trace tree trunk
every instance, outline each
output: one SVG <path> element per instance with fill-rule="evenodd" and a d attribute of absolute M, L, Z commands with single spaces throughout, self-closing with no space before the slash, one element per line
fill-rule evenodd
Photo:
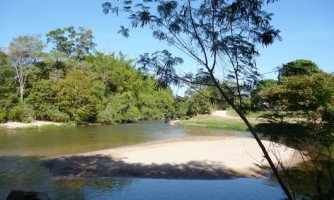
<path fill-rule="evenodd" d="M 24 85 L 20 85 L 20 100 L 23 101 L 24 91 Z"/>
<path fill-rule="evenodd" d="M 282 188 L 289 200 L 293 200 L 294 198 L 287 186 L 282 179 L 279 173 L 277 168 L 270 157 L 266 149 L 253 127 L 244 115 L 234 104 L 228 97 L 228 96 L 223 90 L 215 78 L 212 72 L 212 71 L 209 70 L 210 76 L 214 83 L 214 84 L 221 94 L 225 100 L 238 114 L 247 126 L 249 130 L 260 147 L 273 172 L 278 182 Z"/>

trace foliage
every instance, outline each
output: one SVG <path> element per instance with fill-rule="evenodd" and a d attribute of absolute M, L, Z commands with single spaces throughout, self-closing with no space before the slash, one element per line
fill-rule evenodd
<path fill-rule="evenodd" d="M 189 97 L 176 97 L 174 103 L 174 107 L 175 111 L 174 112 L 174 116 L 172 117 L 176 118 L 180 118 L 186 116 L 190 114 L 189 111 Z"/>
<path fill-rule="evenodd" d="M 279 31 L 270 26 L 271 14 L 266 12 L 262 8 L 264 1 L 205 1 L 193 3 L 192 1 L 144 1 L 136 3 L 132 1 L 124 1 L 122 6 L 115 3 L 107 2 L 102 5 L 105 14 L 123 12 L 128 14 L 130 23 L 132 28 L 143 27 L 148 27 L 152 30 L 153 38 L 164 41 L 175 46 L 184 52 L 197 62 L 202 67 L 208 71 L 206 72 L 201 69 L 203 73 L 198 73 L 195 77 L 202 76 L 204 74 L 211 79 L 209 72 L 213 73 L 218 71 L 218 60 L 222 59 L 226 59 L 232 64 L 224 66 L 228 74 L 228 78 L 236 80 L 238 96 L 241 98 L 242 90 L 246 89 L 248 84 L 253 83 L 253 79 L 258 75 L 252 58 L 258 54 L 254 42 L 266 45 L 271 44 L 278 35 Z M 177 83 L 192 76 L 180 77 L 173 68 L 183 62 L 179 57 L 174 57 L 166 50 L 162 50 L 154 53 L 150 55 L 146 53 L 140 57 L 139 62 L 145 71 L 152 71 L 162 83 Z M 129 28 L 121 27 L 120 33 L 128 38 L 130 33 Z"/>
<path fill-rule="evenodd" d="M 73 120 L 79 123 L 90 120 L 90 118 L 95 118 L 96 113 L 96 109 L 97 99 L 94 92 L 92 83 L 91 82 L 84 73 L 78 70 L 73 70 L 68 73 L 65 78 L 60 81 L 54 85 L 54 89 L 56 92 L 56 101 L 59 107 L 59 110 L 69 115 L 71 120 Z"/>
<path fill-rule="evenodd" d="M 34 70 L 34 65 L 32 65 L 39 57 L 41 52 L 44 47 L 44 45 L 39 36 L 35 35 L 36 36 L 25 35 L 23 36 L 19 36 L 13 39 L 8 48 L 9 52 L 8 54 L 11 61 L 12 66 L 14 66 L 16 74 L 16 77 L 19 83 L 20 87 L 20 98 L 23 102 L 25 85 L 27 80 L 28 75 Z"/>
<path fill-rule="evenodd" d="M 107 109 L 110 109 L 112 113 L 113 120 L 116 122 L 135 122 L 139 120 L 141 116 L 140 117 L 140 112 L 138 108 L 136 106 L 136 101 L 134 96 L 132 92 L 128 92 L 121 94 L 111 97 L 111 100 L 107 106 Z"/>
<path fill-rule="evenodd" d="M 94 37 L 92 31 L 92 30 L 81 27 L 77 30 L 72 26 L 61 29 L 61 28 L 54 30 L 53 30 L 46 34 L 48 43 L 50 42 L 54 44 L 54 46 L 53 50 L 64 53 L 69 57 L 73 58 L 82 59 L 84 56 L 89 55 L 96 45 L 93 41 Z"/>
<path fill-rule="evenodd" d="M 317 73 L 313 75 L 305 75 L 285 77 L 281 79 L 281 84 L 276 86 L 270 87 L 260 92 L 260 95 L 273 107 L 277 110 L 298 111 L 302 111 L 307 113 L 317 111 L 323 110 L 323 111 L 327 110 L 328 111 L 332 109 L 334 97 L 334 86 L 333 88 L 334 76 L 324 73 Z"/>
<path fill-rule="evenodd" d="M 49 115 L 49 111 L 50 109 L 54 109 L 54 104 L 56 103 L 55 99 L 55 95 L 56 95 L 52 88 L 52 84 L 51 80 L 42 80 L 35 83 L 30 90 L 28 100 L 29 105 L 33 108 L 34 112 L 34 115 L 36 119 L 46 119 L 51 120 Z"/>
<path fill-rule="evenodd" d="M 0 115 L 0 122 L 4 122 L 4 121 L 8 120 L 7 114 L 9 110 L 13 107 L 13 105 L 19 101 L 17 94 L 17 89 L 16 91 L 17 83 L 15 79 L 14 80 L 15 74 L 15 69 L 10 66 L 5 63 L 1 63 L 5 65 L 0 65 L 0 108 L 1 106 Z"/>
<path fill-rule="evenodd" d="M 70 116 L 67 114 L 58 110 L 59 109 L 49 109 L 46 114 L 47 116 L 47 118 L 43 118 L 51 121 L 60 122 L 69 122 L 70 120 Z"/>
<path fill-rule="evenodd" d="M 19 102 L 19 103 L 10 109 L 9 110 L 7 114 L 7 116 L 8 120 L 13 121 L 27 122 L 31 122 L 33 120 L 32 115 L 32 110 L 23 102 Z"/>
<path fill-rule="evenodd" d="M 309 60 L 304 60 L 300 59 L 284 64 L 279 70 L 279 78 L 291 76 L 304 75 L 312 75 L 312 74 L 321 72 L 321 71 L 317 65 L 313 62 Z"/>
<path fill-rule="evenodd" d="M 177 102 L 164 79 L 168 77 L 168 71 L 159 71 L 160 77 L 156 78 L 135 68 L 131 60 L 126 59 L 121 52 L 118 57 L 113 54 L 105 54 L 94 51 L 93 35 L 91 30 L 82 28 L 77 30 L 73 27 L 51 30 L 47 35 L 47 42 L 53 44 L 53 51 L 48 53 L 42 52 L 44 45 L 41 41 L 40 36 L 27 35 L 14 38 L 9 48 L 8 54 L 0 51 L 0 104 L 2 108 L 0 116 L 0 121 L 5 122 L 9 120 L 26 120 L 28 112 L 30 118 L 63 122 L 74 121 L 78 123 L 95 122 L 106 124 L 133 122 L 144 119 L 152 119 L 176 117 L 181 117 L 191 114 L 203 113 L 201 106 L 208 112 L 212 107 L 221 105 L 212 96 L 208 102 L 194 93 L 192 97 Z M 154 53 L 155 60 L 165 64 L 169 67 L 182 62 L 166 51 L 162 51 L 163 56 Z M 219 91 L 208 89 L 208 95 L 215 96 Z"/>
<path fill-rule="evenodd" d="M 266 80 L 262 80 L 257 83 L 254 90 L 252 90 L 251 95 L 252 106 L 253 110 L 261 110 L 268 108 L 267 102 L 263 101 L 265 100 L 258 94 L 263 90 L 270 88 L 277 85 L 278 83 L 278 81 L 271 79 L 264 79 Z"/>
<path fill-rule="evenodd" d="M 113 113 L 112 109 L 108 108 L 106 108 L 106 109 L 99 112 L 97 116 L 97 122 L 104 124 L 113 124 L 114 122 L 114 120 L 112 114 Z"/>
<path fill-rule="evenodd" d="M 189 110 L 190 114 L 209 114 L 213 108 L 213 106 L 207 97 L 211 95 L 210 94 L 208 90 L 204 91 L 201 92 L 203 93 L 193 93 L 189 101 Z M 205 93 L 204 95 L 202 94 Z"/>

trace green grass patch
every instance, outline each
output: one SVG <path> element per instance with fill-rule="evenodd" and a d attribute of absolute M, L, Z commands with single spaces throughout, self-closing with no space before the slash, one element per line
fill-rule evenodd
<path fill-rule="evenodd" d="M 253 112 L 253 111 L 248 113 L 247 112 L 246 117 L 251 118 L 258 118 L 262 116 L 270 113 L 270 111 L 259 111 Z M 232 116 L 239 117 L 239 115 L 233 110 L 227 110 L 227 114 L 230 116 Z"/>
<path fill-rule="evenodd" d="M 198 127 L 213 128 L 229 130 L 243 131 L 247 131 L 248 129 L 247 127 L 242 120 L 236 119 L 229 119 L 207 115 L 199 115 L 187 120 L 182 120 L 177 123 L 178 124 L 184 126 Z"/>
<path fill-rule="evenodd" d="M 48 124 L 42 125 L 38 128 L 42 129 L 47 129 L 60 128 L 73 127 L 77 125 L 75 122 L 66 122 L 68 123 L 63 123 L 59 125 L 52 124 Z"/>

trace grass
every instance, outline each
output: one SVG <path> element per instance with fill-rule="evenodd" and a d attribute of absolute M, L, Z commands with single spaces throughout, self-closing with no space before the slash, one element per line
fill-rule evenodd
<path fill-rule="evenodd" d="M 177 123 L 177 124 L 185 126 L 198 127 L 213 128 L 229 130 L 243 131 L 247 131 L 248 129 L 247 127 L 242 120 L 236 119 L 229 119 L 207 115 L 199 115 L 187 120 L 182 120 Z"/>
<path fill-rule="evenodd" d="M 63 123 L 60 125 L 48 124 L 42 125 L 38 128 L 42 129 L 40 128 L 45 129 L 60 128 L 72 127 L 76 126 L 76 123 L 74 122 L 66 122 L 68 123 Z"/>
<path fill-rule="evenodd" d="M 252 112 L 247 113 L 246 117 L 251 118 L 258 118 L 264 115 L 269 113 L 269 111 L 260 111 L 254 112 L 250 111 Z M 239 117 L 239 115 L 233 110 L 227 110 L 227 114 L 230 116 Z"/>

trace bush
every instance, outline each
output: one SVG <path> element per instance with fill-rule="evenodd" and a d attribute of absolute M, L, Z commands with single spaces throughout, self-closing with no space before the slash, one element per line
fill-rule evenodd
<path fill-rule="evenodd" d="M 25 122 L 29 123 L 30 122 L 33 120 L 32 115 L 33 117 L 33 113 L 32 111 L 25 103 L 21 102 L 19 103 L 10 109 L 7 116 L 8 120 L 14 121 Z"/>
<path fill-rule="evenodd" d="M 6 113 L 4 111 L 0 111 L 0 123 L 1 123 L 5 122 L 6 117 Z"/>
<path fill-rule="evenodd" d="M 113 124 L 112 110 L 108 108 L 104 110 L 99 112 L 97 116 L 97 120 L 99 123 L 106 124 Z"/>
<path fill-rule="evenodd" d="M 70 116 L 67 114 L 60 111 L 56 109 L 53 109 L 48 111 L 48 117 L 50 121 L 61 122 L 68 122 L 70 120 Z"/>

